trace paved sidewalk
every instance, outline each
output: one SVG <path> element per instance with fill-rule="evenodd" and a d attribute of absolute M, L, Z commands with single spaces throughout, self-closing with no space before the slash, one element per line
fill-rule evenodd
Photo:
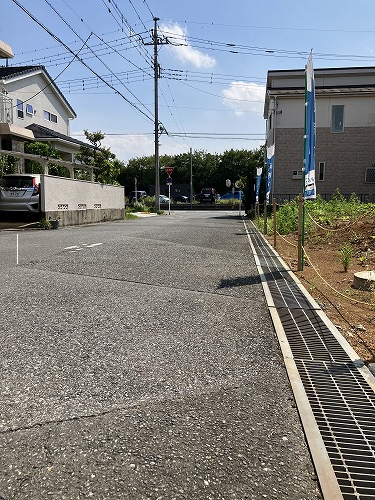
<path fill-rule="evenodd" d="M 184 212 L 164 216 L 53 231 L 26 231 L 19 234 L 20 265 L 14 265 L 14 233 L 0 232 L 1 306 L 2 318 L 1 343 L 0 492 L 5 500 L 24 499 L 240 499 L 319 499 L 319 488 L 258 273 L 241 218 L 230 212 Z"/>

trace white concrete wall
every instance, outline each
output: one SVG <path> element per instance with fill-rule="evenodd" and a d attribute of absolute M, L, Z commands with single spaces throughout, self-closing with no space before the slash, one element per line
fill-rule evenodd
<path fill-rule="evenodd" d="M 74 224 L 78 224 L 108 220 L 113 220 L 123 218 L 125 207 L 124 187 L 97 183 L 53 176 L 41 175 L 41 211 L 47 219 L 54 218 L 60 218 L 61 225 Z"/>

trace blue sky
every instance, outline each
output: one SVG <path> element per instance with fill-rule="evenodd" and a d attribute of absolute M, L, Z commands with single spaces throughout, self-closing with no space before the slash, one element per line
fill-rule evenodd
<path fill-rule="evenodd" d="M 0 24 L 0 39 L 12 47 L 15 56 L 10 65 L 44 64 L 77 114 L 71 125 L 71 135 L 83 140 L 83 129 L 106 133 L 106 144 L 122 160 L 154 154 L 154 83 L 153 79 L 151 33 L 154 17 L 158 17 L 158 34 L 165 43 L 159 46 L 158 54 L 161 76 L 159 80 L 159 120 L 168 133 L 160 136 L 160 154 L 174 154 L 197 150 L 220 153 L 228 149 L 253 149 L 263 142 L 265 126 L 263 118 L 264 88 L 268 70 L 304 68 L 309 52 L 313 48 L 314 68 L 358 66 L 375 66 L 375 2 L 371 0 L 348 2 L 332 0 L 305 2 L 298 0 L 269 0 L 266 4 L 249 0 L 191 0 L 187 2 L 173 0 L 16 0 L 38 20 L 39 25 L 12 0 L 2 0 L 2 14 Z M 78 51 L 86 66 L 73 58 Z"/>

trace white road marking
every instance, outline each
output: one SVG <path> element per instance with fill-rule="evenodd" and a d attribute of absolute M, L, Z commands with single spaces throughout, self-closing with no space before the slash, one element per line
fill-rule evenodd
<path fill-rule="evenodd" d="M 103 245 L 102 241 L 98 243 L 91 243 L 93 244 L 82 243 L 80 247 L 80 245 L 75 245 L 63 248 L 65 249 L 63 250 L 69 250 L 72 252 L 82 251 L 83 250 L 87 248 L 92 248 L 94 247 Z"/>
<path fill-rule="evenodd" d="M 86 245 L 87 248 L 91 248 L 93 247 L 102 245 L 104 243 L 93 243 L 95 244 Z"/>

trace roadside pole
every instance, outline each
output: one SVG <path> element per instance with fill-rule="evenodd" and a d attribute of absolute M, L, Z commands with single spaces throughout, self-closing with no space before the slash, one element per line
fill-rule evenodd
<path fill-rule="evenodd" d="M 168 200 L 168 207 L 169 205 L 168 214 L 170 215 L 171 197 L 171 190 L 170 188 L 172 184 L 172 178 L 171 176 L 174 170 L 174 168 L 172 167 L 165 167 L 165 170 L 168 176 L 167 178 L 168 192 L 169 193 Z"/>

